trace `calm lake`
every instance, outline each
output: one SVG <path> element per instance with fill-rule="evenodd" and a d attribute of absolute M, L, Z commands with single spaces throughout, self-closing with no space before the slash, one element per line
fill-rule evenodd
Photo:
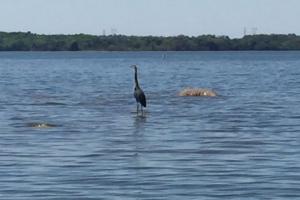
<path fill-rule="evenodd" d="M 87 199 L 146 200 L 167 199 L 173 200 L 196 199 L 300 199 L 300 52 L 90 52 L 0 52 L 0 199 L 6 200 L 39 199 L 55 200 L 62 199 Z M 140 84 L 147 97 L 146 116 L 137 116 L 135 100 L 133 96 L 133 70 L 129 66 L 137 63 Z M 185 87 L 200 87 L 213 89 L 220 95 L 214 98 L 202 97 L 177 97 L 178 92 Z M 50 124 L 48 128 L 36 126 L 39 124 Z"/>

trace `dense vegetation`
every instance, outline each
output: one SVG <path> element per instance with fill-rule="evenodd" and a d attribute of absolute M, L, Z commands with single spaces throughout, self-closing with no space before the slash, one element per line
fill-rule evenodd
<path fill-rule="evenodd" d="M 263 35 L 248 35 L 238 39 L 230 39 L 229 37 L 225 36 L 204 35 L 195 37 L 190 37 L 182 35 L 171 37 L 139 36 L 110 35 L 106 36 L 99 36 L 83 34 L 67 35 L 44 35 L 20 32 L 13 32 L 9 33 L 5 32 L 0 32 L 0 51 L 71 51 L 86 50 L 109 51 L 212 51 L 235 50 L 300 50 L 300 36 L 293 34 L 283 35 L 279 34 Z"/>

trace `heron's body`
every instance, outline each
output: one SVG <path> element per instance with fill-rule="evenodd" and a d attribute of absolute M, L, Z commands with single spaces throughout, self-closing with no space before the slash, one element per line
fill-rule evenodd
<path fill-rule="evenodd" d="M 139 87 L 135 87 L 134 90 L 134 96 L 136 100 L 137 103 L 139 103 L 144 107 L 146 107 L 146 98 L 144 92 Z"/>
<path fill-rule="evenodd" d="M 142 107 L 146 107 L 146 97 L 142 89 L 140 88 L 137 77 L 137 68 L 135 65 L 133 66 L 135 70 L 135 79 L 134 96 L 135 97 L 137 104 L 137 114 L 139 111 L 139 104 L 141 104 L 141 111 L 143 114 L 143 110 Z"/>

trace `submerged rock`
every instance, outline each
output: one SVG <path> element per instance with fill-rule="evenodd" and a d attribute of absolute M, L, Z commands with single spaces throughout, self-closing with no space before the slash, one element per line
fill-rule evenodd
<path fill-rule="evenodd" d="M 202 96 L 213 97 L 217 96 L 217 93 L 211 90 L 203 88 L 186 88 L 182 90 L 179 94 L 179 96 Z"/>
<path fill-rule="evenodd" d="M 47 123 L 29 123 L 28 126 L 34 128 L 51 128 L 56 127 L 56 125 Z"/>

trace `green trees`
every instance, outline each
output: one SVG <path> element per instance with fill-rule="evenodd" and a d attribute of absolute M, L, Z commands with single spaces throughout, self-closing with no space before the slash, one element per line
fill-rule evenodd
<path fill-rule="evenodd" d="M 238 39 L 231 39 L 226 36 L 204 35 L 194 37 L 190 37 L 182 35 L 171 37 L 139 36 L 110 35 L 106 36 L 99 36 L 83 34 L 67 35 L 50 35 L 34 34 L 30 32 L 13 32 L 9 33 L 5 32 L 0 32 L 0 51 L 74 51 L 85 50 L 108 51 L 213 51 L 236 50 L 300 50 L 300 36 L 293 34 L 283 35 L 279 34 L 263 35 L 248 35 Z"/>
<path fill-rule="evenodd" d="M 70 47 L 69 50 L 72 51 L 79 51 L 79 47 L 77 42 L 73 42 Z"/>

